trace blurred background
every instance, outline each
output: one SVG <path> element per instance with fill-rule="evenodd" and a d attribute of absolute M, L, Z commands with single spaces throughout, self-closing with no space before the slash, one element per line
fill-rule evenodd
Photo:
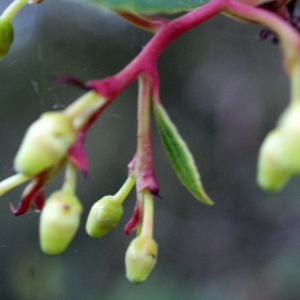
<path fill-rule="evenodd" d="M 258 149 L 265 136 L 275 125 L 289 98 L 289 82 L 283 69 L 279 47 L 268 42 L 259 42 L 256 37 L 261 27 L 239 23 L 220 15 L 180 37 L 167 48 L 158 62 L 161 81 L 161 100 L 195 156 L 207 192 L 215 202 L 214 207 L 208 207 L 196 201 L 181 185 L 170 165 L 153 124 L 153 149 L 155 157 L 155 168 L 163 200 L 156 200 L 154 237 L 159 245 L 158 263 L 148 280 L 136 287 L 125 279 L 124 254 L 134 234 L 127 236 L 122 232 L 133 211 L 136 196 L 132 192 L 124 204 L 125 213 L 118 227 L 100 239 L 92 239 L 84 232 L 85 221 L 90 208 L 95 201 L 108 194 L 114 194 L 126 179 L 127 165 L 134 154 L 136 146 L 136 110 L 137 84 L 133 84 L 108 107 L 90 130 L 86 140 L 90 175 L 86 181 L 79 175 L 77 192 L 85 207 L 80 230 L 66 251 L 58 257 L 49 257 L 40 251 L 38 237 L 39 214 L 32 211 L 17 218 L 10 212 L 9 203 L 18 204 L 24 186 L 12 190 L 0 198 L 0 299 L 26 299 L 135 300 L 300 300 L 300 190 L 299 179 L 292 179 L 280 193 L 269 194 L 260 190 L 256 183 L 256 166 Z M 55 75 L 68 74 L 78 77 L 85 81 L 115 74 L 136 56 L 151 36 L 106 10 L 85 6 L 73 1 L 46 0 L 43 4 L 24 7 L 14 20 L 15 40 L 9 53 L 0 63 L 0 91 L 1 98 L 0 121 L 0 152 L 1 180 L 13 174 L 4 167 L 11 165 L 26 128 L 46 110 L 61 110 L 81 95 L 82 91 L 70 86 L 55 84 L 52 79 Z M 47 194 L 61 186 L 61 177 L 49 187 Z M 0 11 L 4 10 L 11 0 L 1 0 Z"/>

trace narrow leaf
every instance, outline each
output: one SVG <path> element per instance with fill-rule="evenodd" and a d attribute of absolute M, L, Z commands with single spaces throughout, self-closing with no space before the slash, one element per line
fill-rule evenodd
<path fill-rule="evenodd" d="M 175 126 L 170 119 L 167 113 L 164 109 L 161 104 L 154 102 L 154 111 L 156 123 L 162 142 L 169 157 L 172 165 L 177 175 L 181 182 L 193 195 L 197 199 L 201 201 L 206 204 L 212 205 L 213 203 L 204 190 L 200 179 L 200 175 L 198 171 L 193 157 L 186 144 L 180 135 Z"/>
<path fill-rule="evenodd" d="M 85 3 L 100 4 L 110 9 L 118 11 L 143 12 L 146 13 L 173 13 L 180 12 L 189 11 L 209 2 L 209 0 L 79 0 L 80 2 Z"/>

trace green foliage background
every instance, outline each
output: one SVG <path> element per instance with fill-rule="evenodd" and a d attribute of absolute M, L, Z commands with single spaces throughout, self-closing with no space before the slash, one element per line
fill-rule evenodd
<path fill-rule="evenodd" d="M 129 88 L 104 113 L 86 137 L 90 169 L 88 180 L 79 179 L 78 193 L 85 207 L 80 231 L 65 253 L 57 257 L 49 257 L 41 253 L 38 244 L 38 214 L 32 212 L 17 218 L 10 213 L 8 202 L 18 203 L 22 189 L 17 189 L 0 198 L 0 219 L 0 299 L 28 299 L 133 300 L 180 300 L 184 299 L 199 300 L 295 300 L 300 298 L 300 244 L 299 231 L 300 225 L 299 180 L 292 180 L 284 190 L 277 194 L 266 194 L 257 187 L 255 180 L 256 163 L 258 148 L 267 132 L 272 129 L 281 111 L 288 103 L 288 81 L 283 71 L 278 47 L 266 42 L 260 44 L 255 37 L 260 27 L 237 23 L 221 15 L 182 36 L 169 47 L 159 60 L 162 101 L 194 154 L 207 192 L 215 202 L 215 206 L 209 207 L 198 202 L 182 187 L 172 169 L 155 130 L 153 136 L 155 166 L 163 200 L 156 200 L 155 237 L 159 245 L 158 264 L 148 280 L 139 286 L 134 286 L 125 279 L 123 258 L 132 237 L 123 235 L 123 228 L 134 209 L 134 193 L 125 204 L 125 214 L 119 226 L 101 239 L 91 239 L 84 233 L 84 224 L 90 205 L 104 195 L 114 193 L 126 178 L 126 166 L 135 151 L 136 117 L 136 84 Z M 10 53 L 0 64 L 1 109 L 0 114 L 0 165 L 4 167 L 11 164 L 26 128 L 45 110 L 60 109 L 81 95 L 81 91 L 71 87 L 53 84 L 52 77 L 59 74 L 70 74 L 86 80 L 108 76 L 117 72 L 137 54 L 152 35 L 135 28 L 111 13 L 88 8 L 68 1 L 46 0 L 43 4 L 24 8 L 14 20 L 16 30 L 15 41 Z M 2 180 L 11 172 L 3 169 L 0 174 Z M 0 5 L 2 11 L 11 1 L 3 0 Z M 61 185 L 58 181 L 51 188 L 56 189 Z"/>

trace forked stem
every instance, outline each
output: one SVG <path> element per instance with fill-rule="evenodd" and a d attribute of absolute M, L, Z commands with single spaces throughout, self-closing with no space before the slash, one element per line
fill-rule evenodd
<path fill-rule="evenodd" d="M 112 100 L 118 95 L 141 74 L 146 72 L 154 79 L 156 75 L 156 64 L 157 60 L 166 47 L 174 40 L 182 34 L 186 32 L 207 20 L 220 13 L 225 10 L 224 0 L 213 0 L 200 7 L 184 15 L 162 25 L 158 31 L 143 49 L 125 68 L 115 75 L 101 80 L 92 80 L 87 83 L 87 87 L 93 89 L 99 94 Z"/>

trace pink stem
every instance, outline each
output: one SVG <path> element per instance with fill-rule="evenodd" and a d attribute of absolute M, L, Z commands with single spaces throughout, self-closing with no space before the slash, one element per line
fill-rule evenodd
<path fill-rule="evenodd" d="M 156 181 L 153 166 L 153 162 L 151 140 L 151 131 L 150 108 L 150 102 L 152 90 L 152 82 L 150 76 L 147 74 L 141 74 L 139 80 L 139 86 L 138 111 L 138 138 L 137 151 L 134 157 L 133 162 L 131 167 L 133 174 L 136 178 L 137 183 L 137 192 L 139 193 L 145 189 L 149 189 L 151 193 L 156 194 L 158 193 L 158 185 Z"/>
<path fill-rule="evenodd" d="M 105 97 L 109 98 L 112 100 L 118 95 L 142 73 L 144 72 L 148 72 L 152 78 L 156 76 L 156 62 L 163 50 L 175 39 L 182 34 L 203 22 L 220 13 L 225 10 L 224 1 L 222 0 L 212 0 L 206 4 L 190 12 L 163 25 L 156 34 L 143 49 L 125 68 L 115 75 L 101 80 L 94 80 L 87 82 L 87 87 L 93 89 L 98 93 Z"/>

